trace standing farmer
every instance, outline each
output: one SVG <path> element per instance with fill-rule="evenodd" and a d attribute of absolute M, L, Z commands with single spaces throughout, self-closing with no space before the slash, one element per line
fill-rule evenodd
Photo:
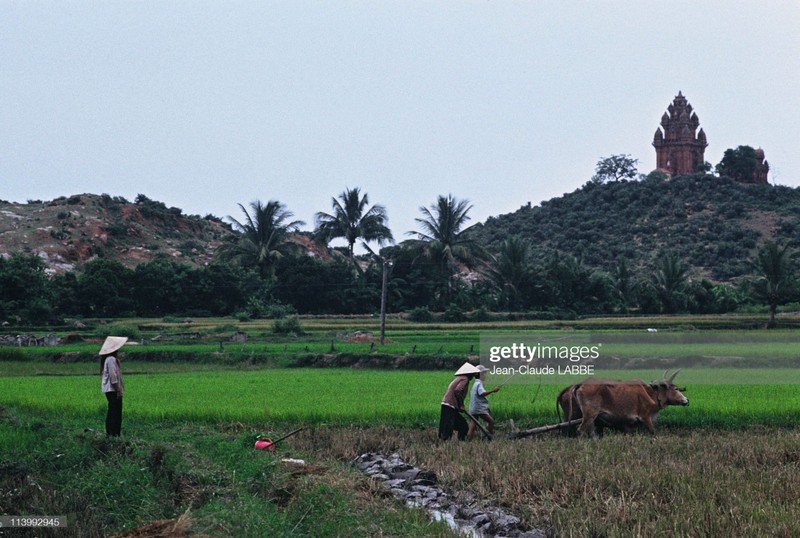
<path fill-rule="evenodd" d="M 448 386 L 441 403 L 441 410 L 438 439 L 449 440 L 452 435 L 454 428 L 458 433 L 458 440 L 466 440 L 468 425 L 461 412 L 465 411 L 464 403 L 469 383 L 479 372 L 478 368 L 466 361 L 455 373 L 455 378 Z"/>
<path fill-rule="evenodd" d="M 481 418 L 487 422 L 487 429 L 490 434 L 494 434 L 494 420 L 489 409 L 488 395 L 500 391 L 500 385 L 490 390 L 486 390 L 483 384 L 488 369 L 482 365 L 476 366 L 480 372 L 477 380 L 473 383 L 470 395 L 469 413 L 476 418 Z M 472 439 L 475 428 L 475 423 L 470 420 L 467 438 Z"/>
<path fill-rule="evenodd" d="M 106 419 L 106 436 L 120 436 L 121 428 L 124 385 L 117 351 L 127 342 L 128 338 L 124 337 L 108 336 L 105 341 L 99 353 L 100 357 L 100 370 L 102 378 L 101 390 L 105 394 L 108 404 Z"/>

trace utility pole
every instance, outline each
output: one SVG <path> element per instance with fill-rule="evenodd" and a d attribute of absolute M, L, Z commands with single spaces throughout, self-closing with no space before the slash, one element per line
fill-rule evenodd
<path fill-rule="evenodd" d="M 385 341 L 385 323 L 387 303 L 388 285 L 388 273 L 391 263 L 391 258 L 382 258 L 382 280 L 381 301 L 380 324 L 380 344 L 383 345 Z"/>

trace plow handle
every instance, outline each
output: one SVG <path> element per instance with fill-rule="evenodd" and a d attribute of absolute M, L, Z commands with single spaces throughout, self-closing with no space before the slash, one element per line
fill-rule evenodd
<path fill-rule="evenodd" d="M 488 440 L 493 440 L 493 435 L 476 419 L 473 415 L 466 411 L 464 412 L 475 424 L 482 432 Z"/>

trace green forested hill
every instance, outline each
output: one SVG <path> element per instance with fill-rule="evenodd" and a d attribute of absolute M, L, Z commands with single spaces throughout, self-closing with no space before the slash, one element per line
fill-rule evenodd
<path fill-rule="evenodd" d="M 759 244 L 769 239 L 796 247 L 800 246 L 800 190 L 781 186 L 740 184 L 729 179 L 708 175 L 693 175 L 666 180 L 654 177 L 640 181 L 625 181 L 586 185 L 572 193 L 547 201 L 536 207 L 524 207 L 513 213 L 490 218 L 485 223 L 474 226 L 470 231 L 493 251 L 505 238 L 516 235 L 530 242 L 535 257 L 546 257 L 555 250 L 575 257 L 590 267 L 611 271 L 622 257 L 632 269 L 652 267 L 657 257 L 666 252 L 676 253 L 694 268 L 696 273 L 716 281 L 731 281 L 752 271 L 751 261 Z"/>

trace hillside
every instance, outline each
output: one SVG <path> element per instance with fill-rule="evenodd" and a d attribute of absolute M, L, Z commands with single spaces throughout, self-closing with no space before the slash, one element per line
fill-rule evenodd
<path fill-rule="evenodd" d="M 516 212 L 492 218 L 471 228 L 470 232 L 496 252 L 499 243 L 509 236 L 517 235 L 530 241 L 534 255 L 539 261 L 554 250 L 577 257 L 590 267 L 612 271 L 619 259 L 625 258 L 631 268 L 652 267 L 656 257 L 666 251 L 675 252 L 693 266 L 696 274 L 717 281 L 731 281 L 752 271 L 750 263 L 758 246 L 766 239 L 800 248 L 800 190 L 781 186 L 739 184 L 725 178 L 694 175 L 665 180 L 654 178 L 632 182 L 624 181 L 601 184 L 588 184 L 572 193 L 547 201 L 536 207 L 523 207 Z"/>
<path fill-rule="evenodd" d="M 513 213 L 492 217 L 468 231 L 495 252 L 501 240 L 516 234 L 531 242 L 534 263 L 544 261 L 554 250 L 574 256 L 590 267 L 613 272 L 618 260 L 624 258 L 632 270 L 652 268 L 658 255 L 668 251 L 677 253 L 693 267 L 696 276 L 704 276 L 716 281 L 731 281 L 752 271 L 750 263 L 759 244 L 769 239 L 800 249 L 800 189 L 779 186 L 739 184 L 721 177 L 693 175 L 665 181 L 657 178 L 586 185 L 575 191 L 531 207 L 523 207 Z M 80 268 L 80 263 L 98 257 L 117 260 L 130 268 L 163 256 L 197 266 L 208 265 L 220 245 L 233 237 L 230 226 L 214 216 L 191 216 L 140 195 L 134 203 L 107 195 L 81 194 L 45 202 L 18 204 L 0 201 L 0 256 L 23 252 L 40 255 L 52 271 L 62 272 Z M 323 260 L 330 257 L 303 235 L 294 238 Z"/>
<path fill-rule="evenodd" d="M 140 195 L 134 204 L 122 198 L 105 195 L 84 194 L 58 198 L 52 201 L 18 204 L 0 201 L 0 256 L 21 253 L 36 254 L 43 258 L 51 271 L 62 272 L 78 268 L 82 262 L 99 257 L 116 260 L 130 268 L 163 255 L 199 267 L 211 261 L 217 248 L 232 234 L 230 226 L 215 217 L 184 216 L 179 208 L 171 208 Z"/>

